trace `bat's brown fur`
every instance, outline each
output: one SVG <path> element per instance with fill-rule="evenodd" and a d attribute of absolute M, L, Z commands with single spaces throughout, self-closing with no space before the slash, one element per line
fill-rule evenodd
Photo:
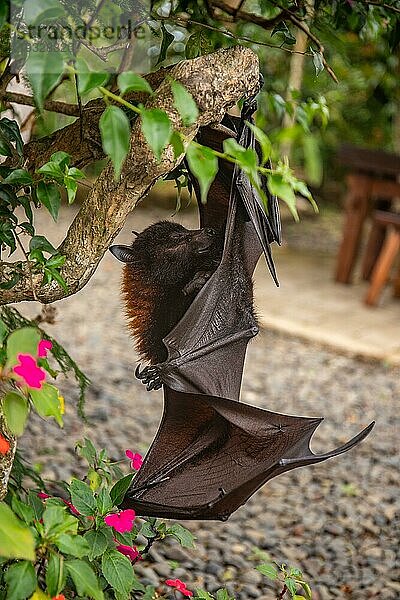
<path fill-rule="evenodd" d="M 137 236 L 128 250 L 131 256 L 124 266 L 122 289 L 130 331 L 136 343 L 136 348 L 141 358 L 153 364 L 163 362 L 168 356 L 162 340 L 173 328 L 183 316 L 197 292 L 218 265 L 222 251 L 222 238 L 211 229 L 205 229 L 191 231 L 176 223 L 163 221 L 149 227 Z"/>

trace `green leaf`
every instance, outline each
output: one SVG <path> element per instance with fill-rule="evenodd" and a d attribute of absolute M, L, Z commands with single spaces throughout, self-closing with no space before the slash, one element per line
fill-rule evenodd
<path fill-rule="evenodd" d="M 315 51 L 311 46 L 311 50 L 313 57 L 313 62 L 315 70 L 316 76 L 317 78 L 324 69 L 324 62 L 322 53 L 318 51 Z"/>
<path fill-rule="evenodd" d="M 13 493 L 11 504 L 12 509 L 16 515 L 20 518 L 27 524 L 32 523 L 35 517 L 35 514 L 33 508 L 27 504 L 23 502 Z"/>
<path fill-rule="evenodd" d="M 285 584 L 292 596 L 296 595 L 297 588 L 296 583 L 291 577 L 285 577 L 284 582 Z"/>
<path fill-rule="evenodd" d="M 22 354 L 29 354 L 35 357 L 37 354 L 37 349 L 41 336 L 37 328 L 30 327 L 23 327 L 25 328 L 18 329 L 12 332 L 7 339 L 7 360 L 6 367 L 10 368 L 14 366 L 18 363 L 17 355 Z"/>
<path fill-rule="evenodd" d="M 308 182 L 315 186 L 320 186 L 322 181 L 323 171 L 323 167 L 320 147 L 319 146 L 318 141 L 313 135 L 309 135 L 303 137 L 303 147 L 304 153 L 306 178 Z"/>
<path fill-rule="evenodd" d="M 171 134 L 170 142 L 173 148 L 175 160 L 179 158 L 181 155 L 185 153 L 185 150 L 181 136 L 177 131 L 173 131 L 172 136 Z"/>
<path fill-rule="evenodd" d="M 258 571 L 263 575 L 267 577 L 272 580 L 275 580 L 278 576 L 278 572 L 274 565 L 267 563 L 256 566 L 256 570 Z"/>
<path fill-rule="evenodd" d="M 53 183 L 48 183 L 41 181 L 37 184 L 36 193 L 38 199 L 47 209 L 55 222 L 57 221 L 58 216 L 61 203 L 61 197 L 59 189 L 57 185 Z"/>
<path fill-rule="evenodd" d="M 2 502 L 0 504 L 0 556 L 15 559 L 35 560 L 35 542 L 30 528 L 17 518 L 9 506 Z"/>
<path fill-rule="evenodd" d="M 213 48 L 213 44 L 209 37 L 203 30 L 199 28 L 199 29 L 190 36 L 186 44 L 185 51 L 186 58 L 191 59 L 207 53 L 212 52 Z"/>
<path fill-rule="evenodd" d="M 43 520 L 44 528 L 45 533 L 50 537 L 55 538 L 63 533 L 71 533 L 76 534 L 78 525 L 78 519 L 66 511 L 66 507 L 48 504 L 45 509 L 42 516 Z"/>
<path fill-rule="evenodd" d="M 33 490 L 29 490 L 27 499 L 29 506 L 33 508 L 32 509 L 34 512 L 34 516 L 37 521 L 38 521 L 42 518 L 44 510 L 44 505 L 42 501 L 38 498 L 37 493 L 32 491 Z"/>
<path fill-rule="evenodd" d="M 7 117 L 3 117 L 0 121 L 0 130 L 7 139 L 7 140 L 15 143 L 18 154 L 21 156 L 23 155 L 23 151 L 24 143 L 21 136 L 19 127 L 18 123 L 14 120 L 8 119 Z"/>
<path fill-rule="evenodd" d="M 109 550 L 103 555 L 101 567 L 103 574 L 109 584 L 116 590 L 122 594 L 128 595 L 132 588 L 134 581 L 134 573 L 132 565 L 128 558 L 116 550 Z"/>
<path fill-rule="evenodd" d="M 69 165 L 71 160 L 71 156 L 67 153 L 63 151 L 58 151 L 54 153 L 53 153 L 50 158 L 50 163 L 57 164 L 60 168 L 62 170 L 66 169 L 64 168 Z"/>
<path fill-rule="evenodd" d="M 2 344 L 7 336 L 8 334 L 8 329 L 4 322 L 0 319 L 0 344 Z"/>
<path fill-rule="evenodd" d="M 49 178 L 54 179 L 59 183 L 63 182 L 64 173 L 59 163 L 53 161 L 49 161 L 36 170 L 36 172 L 45 176 Z"/>
<path fill-rule="evenodd" d="M 71 555 L 78 558 L 82 558 L 89 555 L 90 551 L 90 547 L 86 539 L 79 535 L 71 535 L 63 533 L 64 534 L 59 535 L 55 541 L 55 543 L 59 550 L 64 554 Z"/>
<path fill-rule="evenodd" d="M 44 236 L 38 235 L 32 237 L 30 241 L 29 248 L 30 252 L 38 249 L 39 250 L 52 254 L 58 253 L 56 249 Z"/>
<path fill-rule="evenodd" d="M 166 28 L 163 22 L 161 24 L 162 37 L 162 41 L 160 51 L 157 62 L 156 61 L 156 66 L 165 60 L 168 48 L 173 43 L 174 39 L 174 35 L 169 32 Z"/>
<path fill-rule="evenodd" d="M 77 188 L 78 190 L 78 185 L 74 178 L 72 178 L 68 176 L 64 177 L 64 184 L 65 186 L 67 191 L 68 203 L 71 204 L 74 202 L 76 196 Z"/>
<path fill-rule="evenodd" d="M 44 101 L 50 92 L 57 84 L 60 80 L 62 76 L 64 68 L 64 57 L 62 52 L 39 52 L 31 51 L 25 66 L 29 82 L 30 82 L 36 103 L 39 109 L 42 110 Z M 30 0 L 34 2 L 37 0 Z"/>
<path fill-rule="evenodd" d="M 99 493 L 96 499 L 98 511 L 100 515 L 104 515 L 108 512 L 110 511 L 113 506 L 113 503 L 111 499 L 110 494 L 106 488 L 102 488 Z"/>
<path fill-rule="evenodd" d="M 149 83 L 144 78 L 133 72 L 123 72 L 118 75 L 117 83 L 120 91 L 122 95 L 129 91 L 144 92 L 150 94 L 154 93 Z"/>
<path fill-rule="evenodd" d="M 169 142 L 171 135 L 172 127 L 169 118 L 165 112 L 159 109 L 156 108 L 152 109 L 143 109 L 141 113 L 141 125 L 143 133 L 148 144 L 153 151 L 158 161 L 160 161 L 162 152 Z"/>
<path fill-rule="evenodd" d="M 271 33 L 271 37 L 278 33 L 282 34 L 284 39 L 283 43 L 285 44 L 292 45 L 296 43 L 296 38 L 292 35 L 284 21 L 280 21 L 280 22 L 276 24 Z"/>
<path fill-rule="evenodd" d="M 196 589 L 195 592 L 195 597 L 196 599 L 207 600 L 213 600 L 213 596 L 210 595 L 207 591 L 200 589 Z"/>
<path fill-rule="evenodd" d="M 140 535 L 141 535 L 147 538 L 152 538 L 156 537 L 157 533 L 158 532 L 155 532 L 151 523 L 147 521 L 144 521 L 141 527 L 140 531 Z"/>
<path fill-rule="evenodd" d="M 262 153 L 262 165 L 264 165 L 270 157 L 272 148 L 271 143 L 268 137 L 265 132 L 252 123 L 247 122 L 248 127 L 252 130 L 256 138 L 260 145 Z"/>
<path fill-rule="evenodd" d="M 132 481 L 134 475 L 133 473 L 124 477 L 115 483 L 110 492 L 110 496 L 114 506 L 118 506 L 122 501 Z"/>
<path fill-rule="evenodd" d="M 72 479 L 70 487 L 71 500 L 73 504 L 81 514 L 88 516 L 92 516 L 96 513 L 97 505 L 92 491 L 89 486 L 85 483 L 77 479 Z"/>
<path fill-rule="evenodd" d="M 15 392 L 8 392 L 2 400 L 2 407 L 7 426 L 12 433 L 17 436 L 21 436 L 24 430 L 29 410 L 29 406 L 25 397 Z"/>
<path fill-rule="evenodd" d="M 4 576 L 4 579 L 7 585 L 7 600 L 24 600 L 33 594 L 37 585 L 37 579 L 34 567 L 31 562 L 24 561 L 12 565 L 8 568 Z"/>
<path fill-rule="evenodd" d="M 201 193 L 201 202 L 206 203 L 207 199 L 207 195 L 211 185 L 218 171 L 218 161 L 216 157 L 210 149 L 204 146 L 200 146 L 196 144 L 190 143 L 187 149 L 186 154 L 190 169 L 198 180 Z"/>
<path fill-rule="evenodd" d="M 88 596 L 96 600 L 103 600 L 104 598 L 102 590 L 100 588 L 98 580 L 93 570 L 85 561 L 75 559 L 77 560 L 71 560 L 66 562 L 65 565 L 74 583 L 77 592 L 79 596 Z"/>
<path fill-rule="evenodd" d="M 45 382 L 40 389 L 30 388 L 30 395 L 35 408 L 38 414 L 42 417 L 54 417 L 59 426 L 62 427 L 63 423 L 58 389 L 54 386 Z"/>
<path fill-rule="evenodd" d="M 32 176 L 24 169 L 14 169 L 3 181 L 3 183 L 12 185 L 19 184 L 22 186 L 31 185 L 33 182 Z"/>
<path fill-rule="evenodd" d="M 76 66 L 78 82 L 78 89 L 80 96 L 88 93 L 97 87 L 102 86 L 106 84 L 109 78 L 109 73 L 105 72 L 100 72 L 96 70 L 91 70 L 83 59 L 79 58 L 76 62 Z"/>
<path fill-rule="evenodd" d="M 64 568 L 64 556 L 54 553 L 52 553 L 49 558 L 47 567 L 46 572 L 46 581 L 47 591 L 51 598 L 52 597 L 57 596 L 61 591 L 64 586 L 64 583 L 66 574 Z"/>
<path fill-rule="evenodd" d="M 91 561 L 98 556 L 102 555 L 105 551 L 108 545 L 109 540 L 108 535 L 108 531 L 102 529 L 97 530 L 91 530 L 85 533 L 84 538 L 87 542 L 89 546 L 89 552 L 88 556 Z"/>
<path fill-rule="evenodd" d="M 268 175 L 267 180 L 267 185 L 269 190 L 271 194 L 277 196 L 286 202 L 295 220 L 297 221 L 299 220 L 296 206 L 296 200 L 295 195 L 292 188 L 289 183 L 283 180 L 282 176 L 278 173 L 273 173 Z"/>
<path fill-rule="evenodd" d="M 195 538 L 191 532 L 180 524 L 176 523 L 169 528 L 168 528 L 166 534 L 174 536 L 178 540 L 182 547 L 191 548 L 196 547 L 194 542 Z"/>
<path fill-rule="evenodd" d="M 0 29 L 2 28 L 7 21 L 8 15 L 8 4 L 5 2 L 0 4 Z"/>
<path fill-rule="evenodd" d="M 179 82 L 171 80 L 171 87 L 174 98 L 174 105 L 182 119 L 182 123 L 186 126 L 193 124 L 197 119 L 199 112 L 196 104 L 191 93 Z"/>
<path fill-rule="evenodd" d="M 130 131 L 130 126 L 128 118 L 124 112 L 119 107 L 113 106 L 108 106 L 102 115 L 99 124 L 101 135 L 103 148 L 105 152 L 112 160 L 115 172 L 116 179 L 118 179 L 121 171 L 122 165 L 129 151 Z"/>
<path fill-rule="evenodd" d="M 26 22 L 30 25 L 34 25 L 43 23 L 46 21 L 53 20 L 65 15 L 65 11 L 59 0 L 25 0 L 24 5 L 24 15 Z"/>
<path fill-rule="evenodd" d="M 72 167 L 68 169 L 68 176 L 73 178 L 74 179 L 81 179 L 85 178 L 85 173 L 79 169 L 75 167 Z"/>

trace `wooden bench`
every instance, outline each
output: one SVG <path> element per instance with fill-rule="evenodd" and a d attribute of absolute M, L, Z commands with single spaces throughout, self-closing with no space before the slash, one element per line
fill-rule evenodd
<path fill-rule="evenodd" d="M 365 222 L 374 209 L 390 210 L 393 197 L 400 197 L 400 184 L 398 180 L 400 173 L 400 156 L 378 150 L 371 150 L 343 144 L 338 155 L 339 160 L 349 171 L 346 178 L 347 186 L 347 193 L 345 201 L 345 218 L 341 245 L 338 252 L 335 278 L 337 282 L 350 284 L 359 249 Z M 363 267 L 363 277 L 368 279 L 376 259 L 381 250 L 384 239 L 379 231 L 374 241 L 370 244 Z"/>
<path fill-rule="evenodd" d="M 386 211 L 375 211 L 373 214 L 373 223 L 372 227 L 366 255 L 376 249 L 376 240 L 384 239 L 382 247 L 372 269 L 370 277 L 370 285 L 364 300 L 365 304 L 371 306 L 375 306 L 378 302 L 384 287 L 390 278 L 392 268 L 397 257 L 400 253 L 400 214 Z M 400 298 L 400 270 L 395 277 L 394 282 L 394 295 Z"/>

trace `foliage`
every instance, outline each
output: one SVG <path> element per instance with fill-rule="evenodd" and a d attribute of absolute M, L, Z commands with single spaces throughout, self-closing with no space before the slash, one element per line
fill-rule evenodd
<path fill-rule="evenodd" d="M 81 370 L 62 345 L 58 343 L 55 339 L 37 325 L 24 317 L 14 308 L 10 306 L 3 306 L 0 310 L 0 342 L 4 343 L 9 334 L 20 328 L 32 328 L 32 325 L 39 333 L 40 337 L 49 340 L 52 346 L 50 352 L 57 364 L 58 369 L 67 376 L 72 372 L 80 391 L 78 403 L 78 412 L 79 416 L 84 417 L 84 409 L 85 391 L 91 381 L 88 378 Z M 48 371 L 50 375 L 56 376 L 58 372 L 53 369 Z M 47 368 L 49 363 L 46 363 Z"/>
<path fill-rule="evenodd" d="M 311 600 L 312 596 L 310 585 L 305 581 L 302 573 L 299 569 L 283 564 L 279 565 L 276 563 L 264 563 L 257 566 L 256 569 L 264 576 L 273 581 L 280 581 L 283 585 L 283 593 L 288 592 L 293 600 L 299 600 L 303 598 Z M 302 594 L 297 593 L 302 590 Z M 283 597 L 282 592 L 280 597 Z"/>

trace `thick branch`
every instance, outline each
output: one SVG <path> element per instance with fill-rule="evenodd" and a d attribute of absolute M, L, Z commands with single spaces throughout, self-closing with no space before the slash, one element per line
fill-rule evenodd
<path fill-rule="evenodd" d="M 82 118 L 44 138 L 30 141 L 24 148 L 24 154 L 26 161 L 26 169 L 35 170 L 49 160 L 51 155 L 57 151 L 64 151 L 70 153 L 72 164 L 79 167 L 104 158 L 98 123 L 105 106 L 103 99 L 97 98 L 90 101 L 83 107 Z M 152 88 L 157 89 L 170 69 L 161 69 L 156 72 L 145 76 Z M 135 103 L 139 102 L 146 103 L 149 94 L 131 92 L 124 97 L 129 101 Z"/>
<path fill-rule="evenodd" d="M 66 262 L 61 272 L 68 285 L 69 291 L 65 292 L 54 282 L 40 287 L 41 275 L 34 275 L 34 287 L 38 299 L 44 303 L 49 303 L 75 293 L 89 281 L 104 253 L 122 227 L 128 214 L 159 178 L 170 172 L 182 157 L 176 160 L 172 148 L 167 148 L 158 164 L 141 131 L 140 123 L 137 119 L 132 127 L 130 151 L 123 167 L 120 181 L 115 182 L 112 166 L 108 164 L 99 177 L 71 226 L 64 241 L 59 248 L 60 252 L 66 255 Z M 249 49 L 236 46 L 176 64 L 170 71 L 171 77 L 186 86 L 193 96 L 199 109 L 199 115 L 196 124 L 184 128 L 174 105 L 170 84 L 166 79 L 161 83 L 155 94 L 148 102 L 148 106 L 160 108 L 168 114 L 175 129 L 182 132 L 187 143 L 195 136 L 199 127 L 220 121 L 227 110 L 244 96 L 250 96 L 259 90 L 259 68 L 257 56 Z M 23 265 L 24 275 L 18 284 L 10 290 L 2 290 L 0 298 L 0 304 L 33 299 L 26 261 Z M 0 263 L 0 278 L 7 278 L 13 268 L 12 264 Z M 51 151 L 60 150 L 58 146 Z"/>

